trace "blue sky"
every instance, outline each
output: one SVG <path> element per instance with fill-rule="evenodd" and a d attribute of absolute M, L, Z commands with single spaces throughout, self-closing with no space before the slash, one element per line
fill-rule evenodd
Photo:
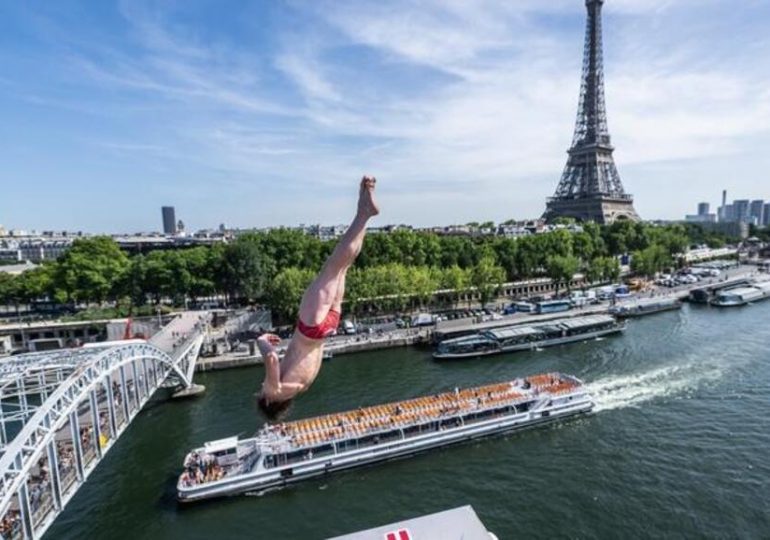
<path fill-rule="evenodd" d="M 356 182 L 364 172 L 377 175 L 383 210 L 380 223 L 444 224 L 538 216 L 559 180 L 572 134 L 578 95 L 585 11 L 582 0 L 286 1 L 190 1 L 170 2 L 3 2 L 0 12 L 0 223 L 11 228 L 118 232 L 160 229 L 160 205 L 172 204 L 189 228 L 347 222 L 354 207 Z M 716 203 L 723 187 L 735 198 L 770 198 L 770 1 L 756 0 L 607 0 L 605 11 L 605 56 L 608 111 L 618 167 L 627 190 L 635 195 L 637 209 L 644 218 L 679 218 L 702 199 Z"/>

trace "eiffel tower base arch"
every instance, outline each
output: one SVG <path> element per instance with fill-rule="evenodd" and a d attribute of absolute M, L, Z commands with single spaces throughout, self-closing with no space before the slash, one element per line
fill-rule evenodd
<path fill-rule="evenodd" d="M 565 199 L 552 199 L 547 202 L 546 211 L 543 217 L 546 221 L 550 222 L 559 217 L 572 218 L 581 222 L 592 221 L 601 224 L 610 224 L 620 220 L 640 221 L 639 217 L 634 209 L 632 200 L 628 199 L 605 197 L 591 197 L 589 198 Z"/>

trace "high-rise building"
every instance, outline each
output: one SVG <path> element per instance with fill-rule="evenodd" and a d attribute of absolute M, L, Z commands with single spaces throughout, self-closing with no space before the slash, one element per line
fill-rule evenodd
<path fill-rule="evenodd" d="M 749 208 L 749 221 L 755 225 L 762 225 L 763 221 L 764 209 L 765 200 L 755 200 L 751 202 Z"/>
<path fill-rule="evenodd" d="M 727 222 L 732 222 L 736 221 L 735 218 L 734 213 L 734 209 L 733 205 L 725 205 L 723 208 L 723 217 L 722 221 Z"/>
<path fill-rule="evenodd" d="M 177 223 L 175 217 L 175 208 L 172 206 L 162 206 L 163 230 L 164 234 L 171 235 L 176 234 L 177 230 Z"/>
<path fill-rule="evenodd" d="M 698 205 L 697 214 L 693 215 L 688 215 L 684 218 L 687 222 L 696 223 L 715 223 L 717 220 L 717 216 L 709 212 L 710 208 L 709 203 L 699 203 Z"/>
<path fill-rule="evenodd" d="M 732 206 L 733 210 L 732 213 L 733 221 L 747 223 L 748 221 L 750 200 L 734 200 Z"/>
<path fill-rule="evenodd" d="M 634 209 L 632 196 L 625 192 L 613 158 L 613 148 L 608 128 L 605 99 L 602 42 L 602 22 L 601 11 L 605 0 L 586 0 L 587 22 L 581 86 L 577 120 L 567 163 L 555 193 L 547 202 L 544 218 L 551 220 L 558 217 L 569 217 L 584 221 L 594 221 L 598 223 L 609 223 L 624 219 L 636 221 L 640 219 Z"/>
<path fill-rule="evenodd" d="M 770 203 L 766 203 L 764 206 L 763 215 L 763 220 L 762 222 L 763 226 L 770 226 Z"/>
<path fill-rule="evenodd" d="M 718 209 L 718 222 L 722 222 L 726 221 L 725 214 L 727 203 L 727 190 L 723 190 L 722 195 L 721 205 Z"/>

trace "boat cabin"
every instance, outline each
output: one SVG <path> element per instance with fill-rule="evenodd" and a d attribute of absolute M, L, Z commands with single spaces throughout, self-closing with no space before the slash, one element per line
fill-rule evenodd
<path fill-rule="evenodd" d="M 214 457 L 219 465 L 224 466 L 237 464 L 239 460 L 238 445 L 238 437 L 234 436 L 223 439 L 207 442 L 204 444 L 204 450 L 207 455 Z"/>

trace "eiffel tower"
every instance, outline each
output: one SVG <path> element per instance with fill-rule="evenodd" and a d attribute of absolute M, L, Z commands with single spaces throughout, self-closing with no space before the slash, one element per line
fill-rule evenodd
<path fill-rule="evenodd" d="M 607 122 L 604 87 L 601 10 L 605 0 L 585 0 L 588 13 L 580 97 L 576 125 L 568 160 L 554 196 L 548 199 L 544 219 L 550 221 L 558 217 L 570 217 L 582 221 L 594 221 L 598 223 L 611 223 L 619 219 L 640 220 L 633 206 L 633 197 L 625 192 L 613 158 L 614 148 L 611 143 Z"/>

